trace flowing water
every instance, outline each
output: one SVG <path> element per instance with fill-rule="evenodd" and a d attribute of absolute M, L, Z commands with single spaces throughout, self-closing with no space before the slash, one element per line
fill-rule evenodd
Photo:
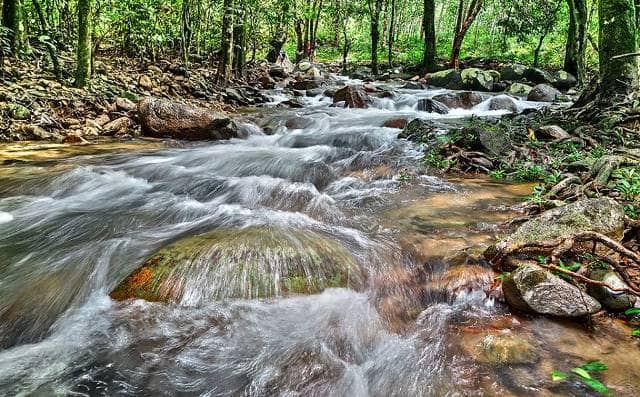
<path fill-rule="evenodd" d="M 57 147 L 5 147 L 0 153 L 0 288 L 0 395 L 25 395 L 388 396 L 587 395 L 591 392 L 578 383 L 552 384 L 548 375 L 553 368 L 566 370 L 586 359 L 601 359 L 611 366 L 605 381 L 619 395 L 639 395 L 640 361 L 633 342 L 607 343 L 576 325 L 540 319 L 514 317 L 496 298 L 491 270 L 460 252 L 477 250 L 496 239 L 501 231 L 495 224 L 514 215 L 506 208 L 528 193 L 530 186 L 496 184 L 480 179 L 445 180 L 421 173 L 419 147 L 397 138 L 399 130 L 381 127 L 388 118 L 437 118 L 444 124 L 472 115 L 501 116 L 483 103 L 471 110 L 456 110 L 445 116 L 416 111 L 416 100 L 442 92 L 401 90 L 394 99 L 378 99 L 369 110 L 331 108 L 329 98 L 306 98 L 307 108 L 295 111 L 275 108 L 252 114 L 258 125 L 269 125 L 275 134 L 266 136 L 257 125 L 244 124 L 248 139 L 170 147 L 148 142 L 131 148 L 118 145 L 68 149 Z M 158 249 L 193 237 L 214 245 L 188 252 L 191 267 L 177 275 L 180 291 L 168 303 L 111 299 L 109 293 Z M 297 281 L 324 280 L 318 291 L 299 292 L 281 280 L 292 275 L 294 261 Z M 333 279 L 325 273 L 348 262 L 358 267 L 359 279 Z M 608 336 L 628 333 L 622 325 L 613 322 L 597 331 Z M 540 104 L 518 102 L 522 109 Z"/>

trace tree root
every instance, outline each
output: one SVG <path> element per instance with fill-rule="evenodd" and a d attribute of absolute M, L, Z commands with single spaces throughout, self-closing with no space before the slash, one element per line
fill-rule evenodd
<path fill-rule="evenodd" d="M 521 254 L 539 254 L 550 255 L 549 264 L 540 264 L 545 268 L 566 274 L 586 284 L 605 286 L 615 292 L 625 292 L 640 297 L 640 285 L 633 280 L 629 270 L 633 270 L 640 274 L 640 255 L 628 249 L 618 242 L 604 235 L 594 232 L 584 232 L 555 240 L 523 243 L 507 247 L 499 251 L 497 255 L 491 260 L 492 265 L 498 266 L 510 256 Z M 590 254 L 605 262 L 623 279 L 629 288 L 617 289 L 605 283 L 591 279 L 581 274 L 576 273 L 558 266 L 560 257 L 570 252 L 577 253 L 585 253 L 584 247 L 576 247 L 578 243 L 593 243 Z M 598 243 L 617 254 L 619 260 L 614 260 L 611 254 L 602 254 L 596 249 Z"/>

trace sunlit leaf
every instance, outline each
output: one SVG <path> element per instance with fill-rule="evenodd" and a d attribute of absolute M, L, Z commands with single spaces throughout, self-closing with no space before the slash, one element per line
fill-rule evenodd
<path fill-rule="evenodd" d="M 598 360 L 594 360 L 586 363 L 578 367 L 585 370 L 586 371 L 603 371 L 608 369 L 607 365 Z"/>
<path fill-rule="evenodd" d="M 563 372 L 555 370 L 553 370 L 551 374 L 551 377 L 552 381 L 556 382 L 557 381 L 563 381 L 567 379 L 569 375 Z"/>
<path fill-rule="evenodd" d="M 582 380 L 584 383 L 586 385 L 597 392 L 603 395 L 609 395 L 610 391 L 607 386 L 602 383 L 596 379 L 592 378 L 587 379 L 583 378 Z"/>
<path fill-rule="evenodd" d="M 575 368 L 574 368 L 570 371 L 584 379 L 592 379 L 591 375 L 585 370 L 583 368 L 577 367 Z"/>
<path fill-rule="evenodd" d="M 631 309 L 627 309 L 624 313 L 626 315 L 640 315 L 640 308 L 629 308 Z"/>

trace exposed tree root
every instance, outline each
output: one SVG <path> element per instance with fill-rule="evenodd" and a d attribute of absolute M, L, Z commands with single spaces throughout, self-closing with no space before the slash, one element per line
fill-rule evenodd
<path fill-rule="evenodd" d="M 587 284 L 604 286 L 616 292 L 625 292 L 640 297 L 640 285 L 634 280 L 640 273 L 640 255 L 628 249 L 618 242 L 604 235 L 594 232 L 583 232 L 564 238 L 547 241 L 529 242 L 510 246 L 501 250 L 491 261 L 494 266 L 498 266 L 509 257 L 516 255 L 542 255 L 549 256 L 549 263 L 540 265 L 551 270 L 560 272 L 570 276 L 577 280 Z M 583 243 L 592 242 L 592 248 L 588 253 L 609 264 L 614 271 L 624 280 L 628 287 L 623 289 L 615 288 L 603 282 L 590 279 L 583 275 L 558 266 L 561 257 L 570 253 L 575 254 L 582 254 L 587 253 Z M 597 249 L 598 243 L 613 252 L 603 253 Z"/>

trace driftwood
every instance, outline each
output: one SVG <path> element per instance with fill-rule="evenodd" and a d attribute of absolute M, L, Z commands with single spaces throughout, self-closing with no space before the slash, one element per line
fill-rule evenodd
<path fill-rule="evenodd" d="M 625 292 L 640 297 L 640 285 L 633 279 L 630 269 L 640 274 L 640 255 L 628 249 L 618 242 L 602 234 L 594 232 L 583 232 L 566 237 L 548 241 L 538 241 L 512 245 L 502 249 L 497 254 L 490 262 L 494 265 L 499 265 L 510 256 L 525 254 L 542 254 L 550 256 L 549 263 L 539 265 L 550 270 L 560 272 L 586 284 L 604 286 L 616 292 Z M 591 279 L 581 274 L 562 268 L 558 264 L 561 257 L 569 253 L 585 253 L 584 246 L 576 246 L 580 243 L 587 243 L 592 242 L 592 248 L 589 253 L 610 265 L 613 269 L 629 287 L 624 289 L 617 289 L 603 282 Z M 619 260 L 615 260 L 611 254 L 604 254 L 596 250 L 598 243 L 612 251 L 618 256 Z"/>

